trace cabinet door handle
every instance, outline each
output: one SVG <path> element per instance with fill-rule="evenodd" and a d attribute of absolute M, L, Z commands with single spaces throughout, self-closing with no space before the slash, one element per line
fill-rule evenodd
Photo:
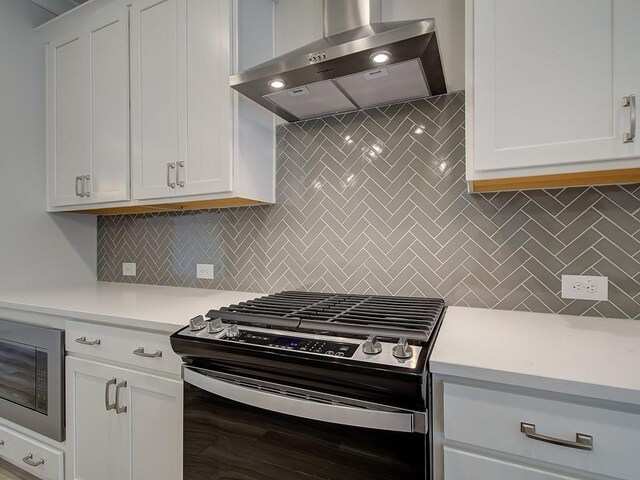
<path fill-rule="evenodd" d="M 148 353 L 144 351 L 144 347 L 140 347 L 133 351 L 133 354 L 143 357 L 150 358 L 157 358 L 162 357 L 162 351 L 158 350 L 155 351 L 157 352 L 152 353 Z"/>
<path fill-rule="evenodd" d="M 102 344 L 100 339 L 91 340 L 87 340 L 86 336 L 83 336 L 76 339 L 75 338 L 75 342 L 80 344 L 87 345 L 98 345 Z"/>
<path fill-rule="evenodd" d="M 44 464 L 45 463 L 44 459 L 40 458 L 39 460 L 35 461 L 33 461 L 33 454 L 30 453 L 22 459 L 24 463 L 25 463 L 33 467 L 36 467 Z"/>
<path fill-rule="evenodd" d="M 628 107 L 630 110 L 630 131 L 624 133 L 624 143 L 633 143 L 636 135 L 636 97 L 633 93 L 631 95 L 623 97 L 623 107 Z"/>
<path fill-rule="evenodd" d="M 115 385 L 117 381 L 116 378 L 113 378 L 106 382 L 105 391 L 105 407 L 107 411 L 114 409 L 116 409 L 117 397 L 116 395 L 116 403 L 110 403 L 109 400 L 109 395 L 110 387 L 111 385 Z M 117 394 L 117 389 L 116 392 Z"/>
<path fill-rule="evenodd" d="M 185 165 L 185 161 L 179 161 L 181 162 L 177 162 L 176 175 L 176 180 L 177 184 L 180 188 L 185 186 L 185 182 L 184 180 L 180 180 L 180 168 L 184 169 Z"/>
<path fill-rule="evenodd" d="M 83 185 L 83 177 L 81 176 L 76 176 L 75 179 L 75 192 L 76 196 L 81 197 L 82 197 L 84 196 L 83 192 L 80 191 L 80 186 L 81 182 Z M 84 188 L 84 186 L 81 187 Z"/>
<path fill-rule="evenodd" d="M 177 164 L 170 162 L 168 163 L 167 164 L 167 186 L 171 188 L 175 188 L 176 186 L 175 182 L 171 182 L 171 170 L 175 170 Z"/>
<path fill-rule="evenodd" d="M 126 413 L 127 411 L 127 406 L 121 406 L 120 403 L 120 390 L 127 387 L 127 382 L 125 381 L 121 381 L 123 382 L 118 383 L 116 387 L 115 404 L 115 409 L 117 414 Z"/>
<path fill-rule="evenodd" d="M 521 422 L 521 432 L 525 434 L 529 438 L 551 444 L 582 450 L 586 450 L 590 451 L 593 450 L 593 437 L 585 434 L 576 433 L 576 441 L 570 441 L 548 436 L 542 435 L 536 433 L 536 426 L 532 424 Z"/>
<path fill-rule="evenodd" d="M 90 188 L 87 187 L 90 187 L 89 179 L 90 181 L 90 175 L 87 175 L 83 176 L 83 186 L 82 190 L 84 196 L 89 197 L 91 196 Z"/>

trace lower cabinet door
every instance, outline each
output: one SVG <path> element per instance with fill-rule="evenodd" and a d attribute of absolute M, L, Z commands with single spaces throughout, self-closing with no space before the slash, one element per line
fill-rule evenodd
<path fill-rule="evenodd" d="M 580 480 L 576 477 L 570 477 L 487 457 L 454 449 L 444 446 L 444 480 L 476 480 L 487 479 L 530 480 Z"/>
<path fill-rule="evenodd" d="M 118 415 L 114 409 L 107 410 L 106 400 L 112 405 L 115 400 L 116 381 L 119 369 L 94 362 L 67 357 L 66 364 L 66 402 L 67 440 L 68 444 L 66 466 L 68 480 L 112 480 L 121 478 L 120 446 L 123 415 Z"/>
<path fill-rule="evenodd" d="M 71 480 L 182 480 L 182 382 L 124 368 L 110 366 L 99 362 L 67 357 L 67 436 L 68 446 L 67 478 Z"/>
<path fill-rule="evenodd" d="M 139 372 L 130 371 L 121 375 L 128 383 L 123 392 L 122 402 L 127 408 L 127 421 L 123 435 L 123 462 L 127 469 L 127 474 L 125 478 L 133 480 L 182 480 L 183 395 L 182 382 Z"/>

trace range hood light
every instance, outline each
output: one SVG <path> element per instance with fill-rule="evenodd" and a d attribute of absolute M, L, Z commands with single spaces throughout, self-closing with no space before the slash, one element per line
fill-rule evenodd
<path fill-rule="evenodd" d="M 284 80 L 280 79 L 274 79 L 270 81 L 269 80 L 269 84 L 272 88 L 277 89 L 282 89 L 286 84 L 286 82 Z"/>
<path fill-rule="evenodd" d="M 372 62 L 376 64 L 383 64 L 389 61 L 391 57 L 390 53 L 386 51 L 379 51 L 374 53 L 373 53 L 370 58 L 371 58 Z"/>

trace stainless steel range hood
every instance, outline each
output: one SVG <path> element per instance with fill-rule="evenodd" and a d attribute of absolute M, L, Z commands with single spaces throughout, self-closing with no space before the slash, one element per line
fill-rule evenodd
<path fill-rule="evenodd" d="M 324 0 L 325 20 L 325 36 L 321 39 L 231 77 L 231 87 L 290 122 L 434 95 L 446 93 L 446 87 L 433 19 L 380 23 L 380 0 Z"/>

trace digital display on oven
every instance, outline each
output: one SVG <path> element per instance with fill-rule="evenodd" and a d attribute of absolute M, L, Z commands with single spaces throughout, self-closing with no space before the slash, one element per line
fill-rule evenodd
<path fill-rule="evenodd" d="M 299 347 L 300 345 L 301 339 L 288 337 L 277 337 L 273 340 L 273 344 L 278 346 L 282 346 L 292 348 L 294 349 Z"/>

